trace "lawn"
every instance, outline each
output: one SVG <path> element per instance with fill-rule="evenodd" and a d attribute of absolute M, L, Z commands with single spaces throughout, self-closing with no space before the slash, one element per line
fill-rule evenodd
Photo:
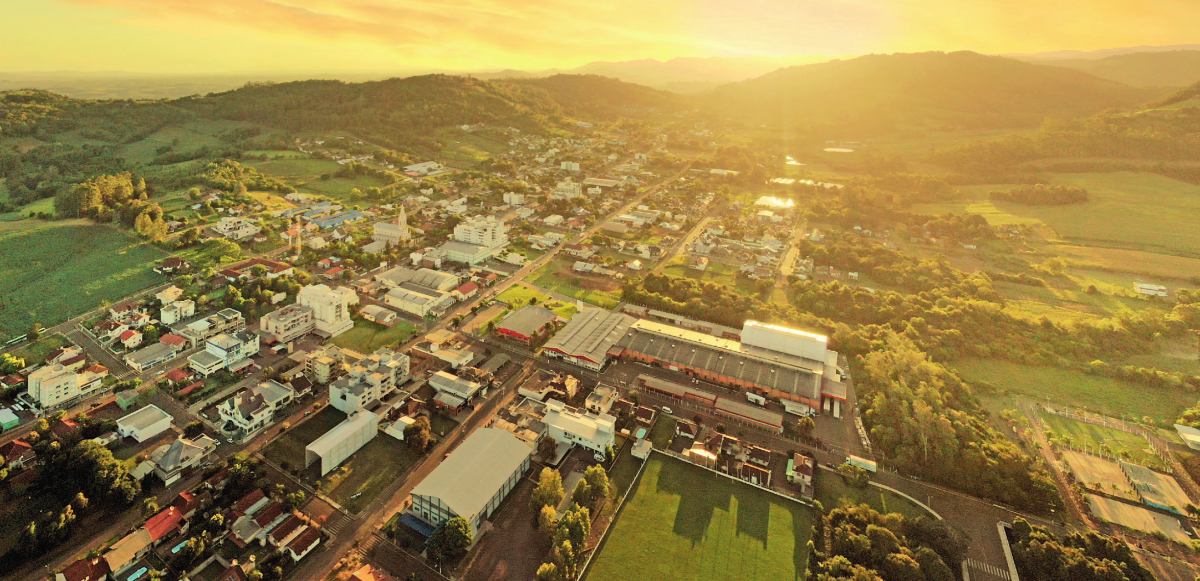
<path fill-rule="evenodd" d="M 657 421 L 650 431 L 647 437 L 656 449 L 667 449 L 676 434 L 677 421 L 672 417 L 667 416 L 660 413 Z"/>
<path fill-rule="evenodd" d="M 606 279 L 600 280 L 576 276 L 570 273 L 569 266 L 559 261 L 551 261 L 537 270 L 528 281 L 533 284 L 555 293 L 577 299 L 605 309 L 612 309 L 620 303 L 621 297 L 621 288 L 619 283 Z"/>
<path fill-rule="evenodd" d="M 642 474 L 622 509 L 587 574 L 588 581 L 657 581 L 668 579 L 675 581 L 754 581 L 803 579 L 808 556 L 806 546 L 811 534 L 812 516 L 808 507 L 682 461 L 656 454 L 649 458 Z"/>
<path fill-rule="evenodd" d="M 312 416 L 288 430 L 264 447 L 262 451 L 263 456 L 277 465 L 282 466 L 286 465 L 292 468 L 304 468 L 306 460 L 306 446 L 311 443 L 346 419 L 346 414 L 330 406 L 326 407 Z"/>
<path fill-rule="evenodd" d="M 961 188 L 967 200 L 943 204 L 916 206 L 915 211 L 938 213 L 966 211 L 981 214 L 992 224 L 1025 223 L 1047 225 L 1064 239 L 1091 245 L 1151 251 L 1200 257 L 1200 230 L 1195 228 L 1195 218 L 1200 212 L 1200 186 L 1145 172 L 1113 172 L 1109 173 L 1048 173 L 1050 183 L 1077 186 L 1088 190 L 1091 200 L 1082 204 L 1036 207 L 988 201 L 988 191 L 1011 189 L 1012 185 L 984 185 Z"/>
<path fill-rule="evenodd" d="M 536 289 L 518 284 L 514 285 L 497 296 L 496 301 L 517 307 L 528 305 L 531 299 L 536 299 L 537 304 L 551 310 L 561 317 L 568 320 L 578 312 L 578 307 L 574 304 L 561 301 L 553 300 L 551 296 Z"/>
<path fill-rule="evenodd" d="M 43 335 L 37 342 L 24 344 L 9 351 L 13 355 L 18 358 L 22 358 L 27 366 L 37 365 L 43 362 L 49 354 L 55 350 L 72 344 L 73 343 L 62 334 Z"/>
<path fill-rule="evenodd" d="M 165 251 L 109 226 L 88 225 L 79 221 L 65 222 L 39 222 L 20 228 L 0 230 L 0 337 L 19 335 L 37 322 L 47 326 L 55 325 L 98 306 L 105 301 L 115 302 L 134 292 L 164 282 L 166 278 L 153 272 L 152 267 L 155 261 L 168 255 Z"/>
<path fill-rule="evenodd" d="M 369 504 L 388 486 L 393 483 L 420 459 L 415 453 L 401 442 L 389 436 L 380 434 L 369 442 L 322 480 L 318 489 L 352 513 L 357 513 Z"/>
<path fill-rule="evenodd" d="M 1163 462 L 1151 452 L 1145 438 L 1122 431 L 1075 420 L 1043 412 L 1040 416 L 1057 438 L 1071 437 L 1071 448 L 1080 449 L 1096 454 L 1101 444 L 1107 444 L 1109 451 L 1105 455 L 1113 454 L 1127 458 L 1132 462 L 1158 470 L 1164 470 Z"/>
<path fill-rule="evenodd" d="M 1032 366 L 991 359 L 963 359 L 950 364 L 963 378 L 970 381 L 987 382 L 999 388 L 1031 397 L 1046 402 L 1084 407 L 1092 411 L 1120 416 L 1121 412 L 1134 417 L 1149 416 L 1159 422 L 1173 422 L 1182 410 L 1195 404 L 1198 396 L 1181 391 L 1151 387 L 1061 368 Z"/>
<path fill-rule="evenodd" d="M 817 470 L 814 479 L 814 498 L 828 510 L 839 507 L 843 498 L 855 505 L 866 503 L 880 513 L 899 513 L 909 518 L 932 517 L 925 509 L 905 498 L 889 491 L 870 486 L 859 488 L 848 485 L 840 475 L 824 470 Z"/>
<path fill-rule="evenodd" d="M 391 328 L 383 325 L 362 319 L 356 319 L 354 327 L 340 335 L 330 340 L 332 344 L 366 354 L 372 353 L 380 347 L 397 344 L 406 341 L 418 331 L 416 325 L 399 319 Z"/>

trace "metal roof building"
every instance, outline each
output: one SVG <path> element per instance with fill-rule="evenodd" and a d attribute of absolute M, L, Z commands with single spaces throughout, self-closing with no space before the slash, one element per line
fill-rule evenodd
<path fill-rule="evenodd" d="M 507 431 L 494 428 L 480 428 L 473 433 L 431 473 L 413 489 L 410 513 L 435 527 L 439 527 L 452 517 L 463 517 L 470 525 L 476 533 L 479 528 L 517 484 L 530 465 L 531 446 Z"/>
<path fill-rule="evenodd" d="M 635 319 L 627 315 L 596 308 L 586 308 L 578 313 L 557 333 L 545 345 L 543 353 L 592 370 L 600 370 L 608 360 L 610 352 L 625 335 L 631 325 L 635 324 Z"/>
<path fill-rule="evenodd" d="M 324 476 L 334 469 L 377 435 L 378 431 L 379 417 L 368 410 L 359 410 L 316 440 L 307 445 L 305 452 L 307 467 L 319 460 L 321 464 L 321 475 Z"/>

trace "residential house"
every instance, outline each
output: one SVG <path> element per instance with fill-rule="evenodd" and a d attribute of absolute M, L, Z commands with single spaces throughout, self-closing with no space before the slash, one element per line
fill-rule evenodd
<path fill-rule="evenodd" d="M 227 433 L 236 433 L 244 437 L 265 428 L 274 418 L 275 413 L 293 401 L 294 393 L 290 387 L 271 380 L 246 389 L 217 405 L 217 411 L 224 424 L 221 429 Z"/>
<path fill-rule="evenodd" d="M 238 372 L 253 364 L 251 358 L 259 352 L 259 336 L 255 333 L 248 331 L 241 331 L 234 334 L 221 334 L 208 339 L 205 344 L 205 350 L 188 357 L 190 367 L 198 373 L 206 377 L 223 369 L 227 369 L 232 372 Z"/>
<path fill-rule="evenodd" d="M 230 240 L 239 241 L 245 240 L 252 237 L 260 232 L 261 228 L 255 223 L 249 220 L 238 217 L 223 217 L 212 228 L 214 232 Z"/>
<path fill-rule="evenodd" d="M 173 325 L 183 320 L 195 315 L 195 303 L 191 300 L 174 301 L 168 305 L 163 307 L 160 311 L 160 322 L 165 325 Z"/>

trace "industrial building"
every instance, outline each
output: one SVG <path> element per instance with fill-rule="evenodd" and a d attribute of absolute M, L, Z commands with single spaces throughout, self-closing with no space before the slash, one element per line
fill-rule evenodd
<path fill-rule="evenodd" d="M 156 406 L 151 404 L 118 419 L 116 423 L 118 433 L 123 437 L 131 437 L 139 443 L 159 435 L 170 428 L 172 420 L 171 416 Z"/>
<path fill-rule="evenodd" d="M 529 305 L 518 309 L 503 320 L 496 328 L 496 334 L 528 346 L 532 346 L 549 332 L 558 318 L 557 314 L 550 310 L 540 306 Z"/>
<path fill-rule="evenodd" d="M 610 352 L 626 334 L 635 322 L 634 318 L 622 313 L 617 313 L 598 308 L 586 308 L 578 313 L 545 344 L 542 354 L 596 371 L 600 371 L 609 360 Z"/>
<path fill-rule="evenodd" d="M 847 390 L 837 366 L 838 353 L 828 350 L 826 337 L 775 325 L 747 321 L 743 328 L 740 341 L 718 337 L 701 332 L 647 320 L 640 320 L 630 325 L 611 353 L 619 357 L 681 371 L 699 379 L 743 390 L 763 396 L 801 402 L 818 409 L 822 407 L 840 417 L 842 404 L 846 401 Z"/>
<path fill-rule="evenodd" d="M 483 387 L 480 383 L 468 380 L 444 371 L 438 371 L 429 377 L 428 384 L 436 390 L 437 394 L 434 398 L 434 403 L 445 408 L 458 410 L 468 403 L 480 392 Z"/>
<path fill-rule="evenodd" d="M 367 410 L 358 410 L 328 432 L 306 446 L 305 452 L 306 460 L 306 468 L 319 461 L 322 476 L 327 474 L 369 442 L 378 434 L 379 416 Z"/>
<path fill-rule="evenodd" d="M 127 354 L 123 360 L 135 371 L 139 373 L 158 364 L 168 361 L 174 358 L 178 351 L 175 347 L 161 342 L 150 345 L 135 352 Z"/>
<path fill-rule="evenodd" d="M 484 522 L 496 509 L 511 490 L 516 487 L 530 466 L 531 446 L 507 431 L 494 428 L 482 428 L 475 431 L 432 472 L 413 489 L 410 514 L 436 528 L 441 526 L 450 518 L 462 517 L 469 523 L 473 534 L 477 534 Z"/>

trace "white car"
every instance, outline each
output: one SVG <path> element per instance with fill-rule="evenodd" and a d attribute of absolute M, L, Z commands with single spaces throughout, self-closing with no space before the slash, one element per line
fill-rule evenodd
<path fill-rule="evenodd" d="M 663 414 L 672 415 L 673 413 L 672 409 L 670 407 L 664 406 L 662 408 L 661 406 L 661 411 Z"/>

